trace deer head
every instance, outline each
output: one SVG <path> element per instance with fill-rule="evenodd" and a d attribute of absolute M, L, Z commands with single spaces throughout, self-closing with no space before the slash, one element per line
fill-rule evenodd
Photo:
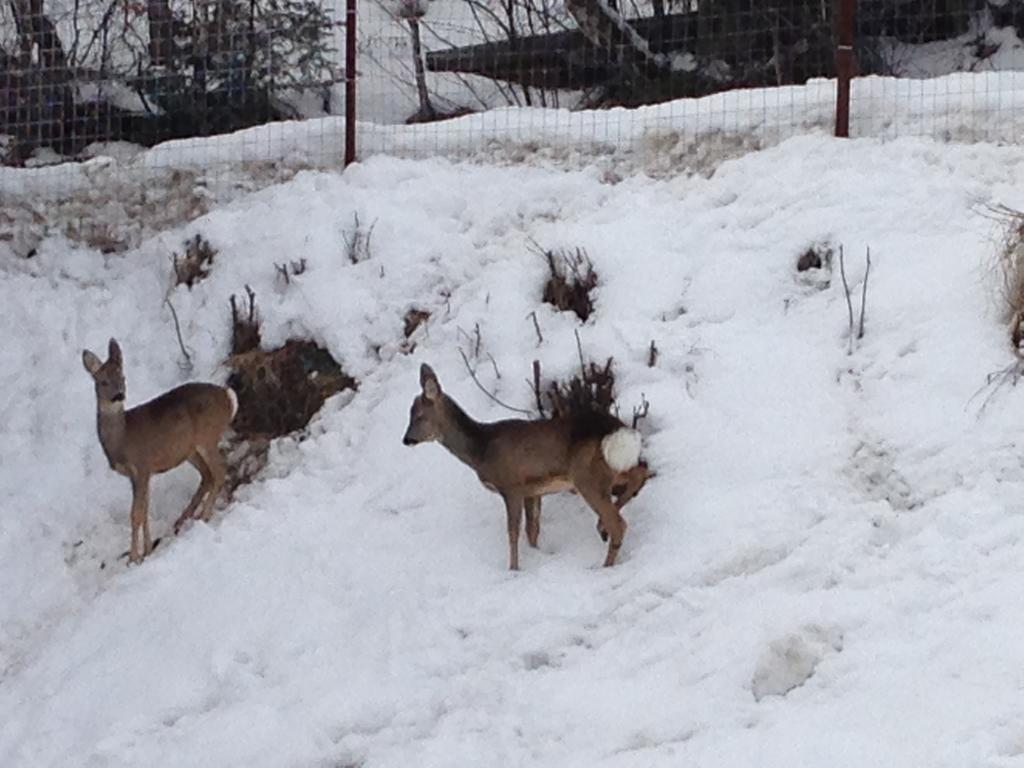
<path fill-rule="evenodd" d="M 83 351 L 83 364 L 86 370 L 93 378 L 98 402 L 123 403 L 126 391 L 123 370 L 123 359 L 121 350 L 115 339 L 111 338 L 108 347 L 108 358 L 106 362 L 101 362 L 97 355 L 87 349 Z"/>
<path fill-rule="evenodd" d="M 442 436 L 445 416 L 442 390 L 434 372 L 427 364 L 422 364 L 420 372 L 421 394 L 415 398 L 411 407 L 409 423 L 402 443 L 410 446 L 420 443 L 440 440 Z"/>

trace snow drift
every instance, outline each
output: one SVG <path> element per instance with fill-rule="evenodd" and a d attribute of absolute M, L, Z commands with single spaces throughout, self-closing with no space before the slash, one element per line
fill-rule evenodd
<path fill-rule="evenodd" d="M 808 136 L 722 164 L 712 177 L 608 180 L 602 173 L 375 158 L 340 175 L 312 172 L 225 204 L 124 254 L 105 255 L 51 236 L 28 261 L 0 255 L 0 320 L 7 331 L 0 403 L 0 764 L 11 766 L 580 766 L 1003 765 L 1023 751 L 1020 625 L 1024 619 L 1023 393 L 1008 387 L 981 413 L 971 396 L 1011 357 L 995 305 L 993 223 L 976 211 L 979 201 L 1023 206 L 1024 149 L 915 140 L 843 142 Z M 223 381 L 228 338 L 228 297 L 249 284 L 259 298 L 268 345 L 302 334 L 323 343 L 361 383 L 358 393 L 330 399 L 303 438 L 277 442 L 267 472 L 213 519 L 165 542 L 141 568 L 124 568 L 129 488 L 106 467 L 94 432 L 92 390 L 79 351 L 116 335 L 124 348 L 129 405 L 193 376 Z M 617 359 L 620 402 L 626 410 L 646 395 L 645 455 L 658 474 L 624 510 L 630 525 L 618 566 L 604 570 L 592 514 L 570 494 L 546 501 L 541 549 L 523 549 L 522 572 L 506 571 L 502 505 L 442 449 L 405 450 L 400 442 L 420 363 L 429 360 L 455 398 L 479 419 L 506 415 L 473 386 L 457 350 L 464 347 L 484 384 L 515 406 L 530 406 L 529 363 L 536 357 L 550 376 L 575 369 L 577 327 L 587 353 Z M 530 246 L 586 248 L 600 276 L 594 316 L 583 326 L 539 301 L 546 267 Z M 795 260 L 815 241 L 844 246 L 851 289 L 860 295 L 865 247 L 872 250 L 865 335 L 848 356 L 846 306 L 837 275 L 799 280 Z M 220 251 L 210 277 L 193 287 L 170 290 L 170 253 L 199 231 Z M 165 533 L 195 485 L 186 467 L 156 480 L 150 504 L 154 533 Z M 355 215 L 375 224 L 370 257 L 355 265 L 344 258 L 342 233 Z M 402 317 L 414 307 L 431 313 L 406 355 Z M 173 302 L 194 369 L 185 373 L 165 295 Z M 307 271 L 284 285 L 273 263 L 305 257 Z M 652 338 L 661 352 L 655 367 L 646 364 Z M 480 360 L 467 340 L 480 324 Z M 544 331 L 539 347 L 530 312 Z"/>

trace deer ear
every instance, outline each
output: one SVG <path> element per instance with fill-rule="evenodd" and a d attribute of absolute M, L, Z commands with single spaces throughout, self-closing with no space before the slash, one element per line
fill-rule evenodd
<path fill-rule="evenodd" d="M 425 363 L 421 366 L 420 377 L 420 381 L 423 393 L 430 400 L 436 399 L 441 394 L 441 388 L 434 371 Z"/>
<path fill-rule="evenodd" d="M 102 365 L 102 364 L 98 357 L 92 352 L 88 350 L 83 350 L 82 357 L 84 367 L 90 375 L 95 375 Z"/>
<path fill-rule="evenodd" d="M 120 366 L 123 362 L 123 358 L 121 349 L 118 343 L 115 339 L 111 338 L 108 345 L 108 361 Z"/>

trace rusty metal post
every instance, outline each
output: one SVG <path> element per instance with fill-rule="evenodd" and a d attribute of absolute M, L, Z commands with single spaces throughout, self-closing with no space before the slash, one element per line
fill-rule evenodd
<path fill-rule="evenodd" d="M 357 0 L 346 0 L 345 71 L 345 141 L 344 162 L 345 168 L 356 159 L 356 78 L 357 40 L 356 36 L 357 12 Z"/>
<path fill-rule="evenodd" d="M 856 0 L 839 0 L 838 15 L 836 24 L 837 38 L 836 60 L 837 84 L 835 123 L 835 137 L 849 137 L 850 94 L 854 65 L 854 20 Z"/>

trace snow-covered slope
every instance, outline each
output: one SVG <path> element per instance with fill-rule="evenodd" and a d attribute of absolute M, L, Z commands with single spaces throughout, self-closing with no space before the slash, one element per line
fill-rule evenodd
<path fill-rule="evenodd" d="M 0 376 L 0 766 L 588 766 L 1004 766 L 1023 753 L 1024 485 L 1022 392 L 1005 388 L 982 414 L 972 396 L 1010 357 L 996 302 L 994 224 L 976 211 L 978 200 L 1024 206 L 1024 150 L 900 140 L 886 144 L 808 137 L 724 163 L 711 178 L 625 179 L 613 185 L 601 174 L 375 158 L 340 175 L 309 173 L 234 202 L 123 255 L 105 256 L 51 238 L 30 261 L 0 261 L 0 321 L 8 333 Z M 142 567 L 126 569 L 128 486 L 107 468 L 94 433 L 93 394 L 79 355 L 115 334 L 124 346 L 130 404 L 183 380 L 166 294 L 170 252 L 199 231 L 219 249 L 211 278 L 170 293 L 199 377 L 223 379 L 229 294 L 255 289 L 270 344 L 297 332 L 322 340 L 362 383 L 355 397 L 330 400 L 303 441 L 278 445 L 268 473 L 215 518 L 163 543 Z M 601 277 L 596 314 L 579 332 L 589 355 L 617 358 L 622 408 L 650 399 L 645 452 L 658 475 L 625 510 L 630 527 L 618 566 L 605 570 L 593 516 L 570 494 L 546 500 L 540 551 L 522 547 L 522 572 L 508 573 L 502 504 L 440 447 L 400 445 L 420 361 L 430 361 L 447 390 L 481 419 L 507 415 L 471 382 L 458 355 L 480 324 L 482 381 L 507 402 L 529 407 L 529 363 L 536 357 L 551 376 L 576 366 L 575 321 L 539 303 L 544 266 L 530 242 L 587 249 Z M 867 245 L 872 249 L 865 336 L 847 356 L 847 307 L 837 274 L 827 288 L 798 280 L 794 262 L 807 246 L 825 240 L 844 247 L 855 308 L 859 305 Z M 190 468 L 158 480 L 151 500 L 154 533 L 164 534 L 195 485 Z M 352 266 L 343 255 L 343 234 L 356 214 L 374 227 L 371 259 Z M 401 354 L 402 316 L 412 305 L 433 312 L 412 355 Z M 303 256 L 309 269 L 287 287 L 276 281 L 274 263 Z M 661 352 L 655 368 L 645 363 L 652 338 Z M 529 313 L 535 310 L 545 339 L 539 346 Z"/>

